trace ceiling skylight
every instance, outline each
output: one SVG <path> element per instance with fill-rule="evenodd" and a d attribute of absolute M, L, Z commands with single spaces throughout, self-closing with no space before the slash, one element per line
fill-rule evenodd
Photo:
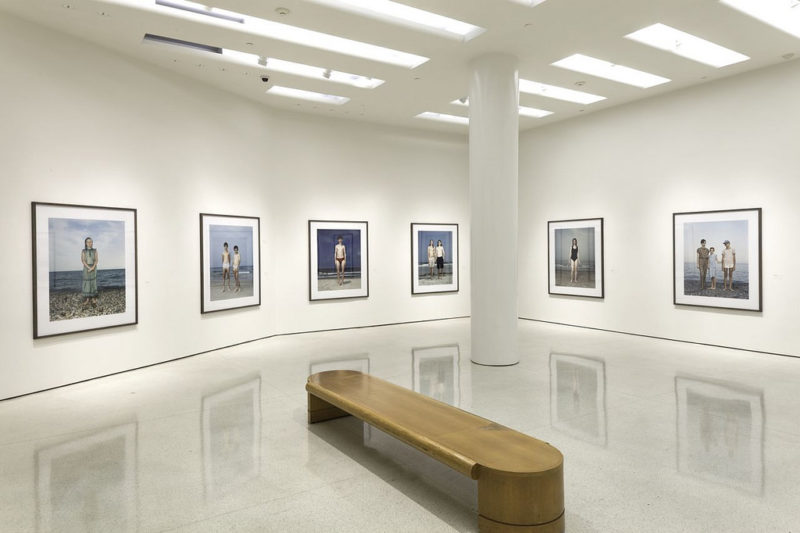
<path fill-rule="evenodd" d="M 392 23 L 396 23 L 437 33 L 464 40 L 469 40 L 484 32 L 484 28 L 400 3 L 388 0 L 310 0 L 316 3 L 353 12 L 358 14 L 372 17 Z"/>
<path fill-rule="evenodd" d="M 657 23 L 626 35 L 626 38 L 711 66 L 718 68 L 748 60 L 749 57 L 701 38 L 660 23 Z"/>
<path fill-rule="evenodd" d="M 142 42 L 182 47 L 202 52 L 207 52 L 220 55 L 225 59 L 238 63 L 265 70 L 290 74 L 299 76 L 345 84 L 361 88 L 372 89 L 384 84 L 384 80 L 347 73 L 319 67 L 273 58 L 263 58 L 256 54 L 227 49 L 186 41 L 146 33 Z"/>
<path fill-rule="evenodd" d="M 533 7 L 540 4 L 544 2 L 546 0 L 509 0 L 512 2 L 528 6 Z"/>
<path fill-rule="evenodd" d="M 670 79 L 606 61 L 581 54 L 575 54 L 553 63 L 551 65 L 575 71 L 642 88 L 648 88 L 671 81 Z"/>
<path fill-rule="evenodd" d="M 553 112 L 536 108 L 523 106 L 519 106 L 519 114 L 523 116 L 535 118 L 542 118 L 553 114 Z M 469 106 L 469 98 L 461 98 L 461 99 L 452 100 L 451 104 L 465 107 Z"/>
<path fill-rule="evenodd" d="M 347 97 L 332 95 L 286 87 L 280 86 L 272 86 L 265 92 L 269 94 L 305 100 L 326 104 L 341 105 L 346 103 L 351 99 Z"/>
<path fill-rule="evenodd" d="M 404 67 L 412 69 L 426 62 L 429 58 L 341 37 L 229 11 L 223 10 L 184 0 L 157 0 L 158 9 L 168 9 L 181 16 L 195 20 L 199 17 L 208 18 L 205 23 L 228 26 L 241 31 L 246 31 L 269 38 L 375 61 Z M 141 0 L 115 0 L 118 2 L 130 4 L 134 7 L 142 7 Z"/>
<path fill-rule="evenodd" d="M 796 0 L 720 0 L 721 3 L 738 10 L 748 15 L 794 36 L 800 38 L 800 1 Z"/>
<path fill-rule="evenodd" d="M 523 79 L 519 79 L 519 91 L 524 93 L 547 97 L 565 101 L 587 105 L 606 99 L 606 97 L 580 91 L 560 87 Z"/>
<path fill-rule="evenodd" d="M 466 117 L 447 114 L 426 111 L 415 116 L 415 118 L 419 118 L 424 119 L 445 122 L 455 124 L 464 125 L 468 125 L 470 120 Z"/>

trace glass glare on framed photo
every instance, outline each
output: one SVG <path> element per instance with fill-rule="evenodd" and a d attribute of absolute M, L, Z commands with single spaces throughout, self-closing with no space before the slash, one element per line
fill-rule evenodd
<path fill-rule="evenodd" d="M 674 248 L 674 304 L 761 311 L 761 259 L 760 255 L 761 239 L 760 231 L 761 209 L 748 209 L 673 214 Z"/>
<path fill-rule="evenodd" d="M 247 217 L 206 214 L 200 214 L 201 240 L 201 313 L 261 305 L 260 279 L 260 219 L 256 217 Z"/>
<path fill-rule="evenodd" d="M 32 209 L 34 248 L 33 254 L 34 304 L 34 338 L 49 336 L 137 323 L 136 209 L 129 209 L 42 203 L 33 202 Z"/>
<path fill-rule="evenodd" d="M 368 277 L 368 245 L 367 222 L 331 221 L 309 220 L 309 297 L 312 301 L 317 300 L 368 297 L 369 288 Z"/>
<path fill-rule="evenodd" d="M 604 298 L 603 263 L 603 218 L 557 221 L 548 222 L 548 270 L 549 294 L 555 294 Z"/>
<path fill-rule="evenodd" d="M 412 285 L 412 294 L 455 292 L 459 291 L 458 240 L 458 224 L 427 224 L 411 223 Z"/>

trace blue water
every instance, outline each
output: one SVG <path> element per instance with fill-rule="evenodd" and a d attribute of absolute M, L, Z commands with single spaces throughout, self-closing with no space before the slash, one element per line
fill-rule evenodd
<path fill-rule="evenodd" d="M 239 271 L 239 277 L 240 281 L 248 281 L 253 280 L 253 267 L 249 266 L 241 265 Z M 220 267 L 218 268 L 211 268 L 210 271 L 211 276 L 211 280 L 222 280 L 222 268 Z M 232 269 L 229 270 L 230 275 L 230 279 L 233 280 L 234 278 Z"/>
<path fill-rule="evenodd" d="M 82 270 L 77 271 L 58 271 L 49 273 L 49 288 L 50 292 L 66 291 L 82 291 Z M 125 288 L 125 269 L 109 269 L 107 270 L 98 270 L 97 275 L 97 283 L 98 289 Z"/>
<path fill-rule="evenodd" d="M 736 266 L 733 277 L 734 282 L 749 282 L 749 271 L 747 263 L 737 263 Z M 692 262 L 688 262 L 684 264 L 684 280 L 699 280 L 700 278 L 696 263 Z M 718 264 L 717 275 L 718 280 L 722 280 L 724 275 L 721 264 Z M 706 281 L 710 281 L 710 275 L 707 273 Z"/>

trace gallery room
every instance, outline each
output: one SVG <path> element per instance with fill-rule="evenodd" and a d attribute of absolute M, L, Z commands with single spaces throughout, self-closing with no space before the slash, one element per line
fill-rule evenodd
<path fill-rule="evenodd" d="M 195 532 L 215 531 L 468 532 L 800 532 L 800 282 L 795 278 L 800 255 L 793 231 L 800 227 L 800 8 L 795 0 L 214 0 L 0 0 L 0 224 L 5 234 L 5 291 L 0 313 L 0 531 Z"/>

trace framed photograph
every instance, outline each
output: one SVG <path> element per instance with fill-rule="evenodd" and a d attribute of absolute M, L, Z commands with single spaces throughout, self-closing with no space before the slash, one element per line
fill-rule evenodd
<path fill-rule="evenodd" d="M 342 359 L 329 359 L 311 362 L 309 368 L 309 375 L 325 371 L 336 370 L 352 370 L 359 371 L 365 374 L 369 374 L 370 370 L 370 361 L 368 356 L 365 354 Z"/>
<path fill-rule="evenodd" d="M 674 273 L 674 304 L 756 311 L 762 311 L 761 249 L 761 208 L 683 213 L 673 213 Z"/>
<path fill-rule="evenodd" d="M 604 298 L 603 233 L 603 218 L 555 221 L 548 222 L 548 272 L 549 294 L 600 298 Z"/>
<path fill-rule="evenodd" d="M 763 391 L 725 382 L 677 376 L 675 380 L 677 404 L 677 471 L 708 481 L 734 487 L 749 493 L 762 494 L 764 483 L 764 410 Z"/>
<path fill-rule="evenodd" d="M 368 222 L 309 220 L 309 297 L 310 301 L 350 298 L 369 297 L 368 265 Z"/>
<path fill-rule="evenodd" d="M 137 475 L 137 423 L 129 423 L 104 430 L 38 451 L 36 455 L 36 479 L 38 531 L 99 531 L 138 532 Z"/>
<path fill-rule="evenodd" d="M 206 498 L 214 498 L 225 494 L 260 475 L 261 455 L 261 380 L 259 376 L 204 396 L 202 400 L 202 446 L 204 485 Z"/>
<path fill-rule="evenodd" d="M 260 274 L 260 218 L 254 217 L 232 216 L 200 213 L 201 284 L 201 313 L 261 305 Z"/>
<path fill-rule="evenodd" d="M 420 348 L 412 349 L 412 360 L 413 390 L 417 392 L 456 407 L 460 407 L 460 383 L 459 368 L 460 352 L 458 344 Z"/>
<path fill-rule="evenodd" d="M 603 446 L 607 444 L 606 400 L 605 385 L 605 361 L 581 356 L 552 353 L 550 357 L 550 414 L 552 427 L 571 436 L 590 443 Z"/>
<path fill-rule="evenodd" d="M 411 223 L 411 248 L 412 294 L 455 292 L 459 291 L 459 247 L 458 224 L 431 224 Z"/>
<path fill-rule="evenodd" d="M 32 202 L 33 316 L 33 338 L 38 338 L 138 323 L 137 286 L 137 213 L 135 209 Z"/>

